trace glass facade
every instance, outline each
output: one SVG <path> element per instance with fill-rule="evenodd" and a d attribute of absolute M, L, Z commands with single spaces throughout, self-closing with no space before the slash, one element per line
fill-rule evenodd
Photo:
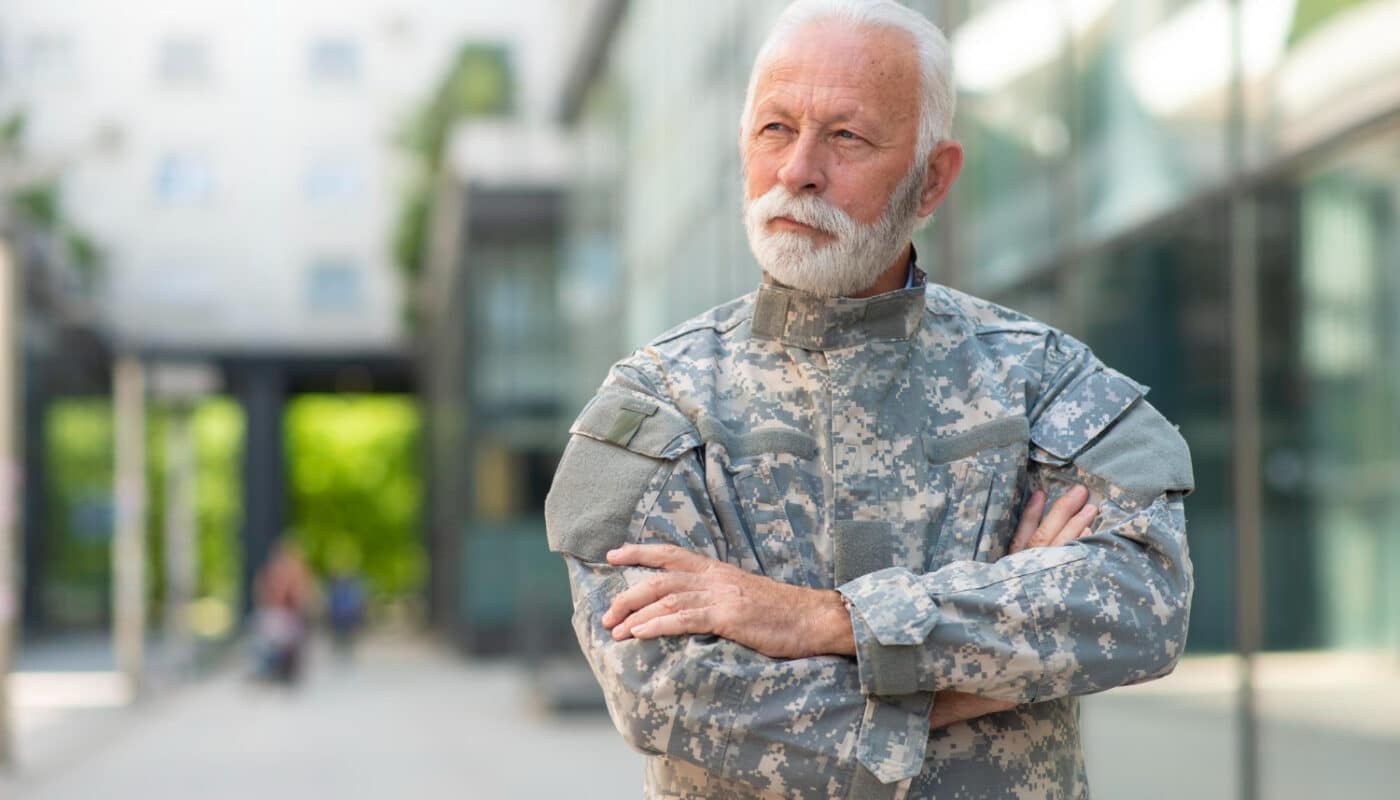
<path fill-rule="evenodd" d="M 1400 35 L 1400 2 L 1378 0 L 919 0 L 909 3 L 948 31 L 958 74 L 957 136 L 966 148 L 965 169 L 948 203 L 918 243 L 932 278 L 1027 312 L 1086 340 L 1106 362 L 1151 387 L 1148 399 L 1179 426 L 1192 447 L 1198 489 L 1186 502 L 1196 585 L 1188 651 L 1175 675 L 1084 700 L 1085 747 L 1096 797 L 1292 798 L 1384 796 L 1400 773 L 1400 501 Z M 564 274 L 606 292 L 567 291 L 577 338 L 577 401 L 588 397 L 610 360 L 696 312 L 751 290 L 758 277 L 742 231 L 735 128 L 753 54 L 783 2 L 632 3 L 611 41 L 575 126 L 586 145 L 570 206 Z"/>
<path fill-rule="evenodd" d="M 1059 325 L 1087 341 L 1105 361 L 1153 388 L 1148 399 L 1181 427 L 1192 448 L 1198 488 L 1187 503 L 1196 586 L 1187 658 L 1169 679 L 1085 700 L 1085 737 L 1092 784 L 1102 796 L 1137 796 L 1150 784 L 1166 796 L 1290 798 L 1374 795 L 1400 777 L 1385 753 L 1400 744 L 1400 726 L 1371 719 L 1400 719 L 1400 589 L 1400 458 L 1400 288 L 1397 188 L 1400 36 L 1379 34 L 1400 10 L 1395 2 L 1290 2 L 1185 0 L 1045 2 L 960 2 L 943 9 L 960 77 L 959 137 L 968 151 L 968 169 L 954 194 L 956 225 L 938 226 L 939 252 L 956 254 L 958 262 L 941 264 L 940 278 Z M 1237 351 L 1239 320 L 1257 308 L 1257 347 Z M 1173 754 L 1171 762 L 1134 756 L 1122 742 Z M 1240 602 L 1254 590 L 1262 613 L 1239 616 Z M 1242 464 L 1250 436 L 1258 432 L 1258 464 Z M 1240 548 L 1244 529 L 1258 532 L 1258 552 Z M 1242 660 L 1234 652 L 1251 639 L 1261 648 Z M 1248 303 L 1232 288 L 1242 276 L 1252 295 Z M 1253 587 L 1243 566 L 1256 566 L 1261 585 Z M 1259 511 L 1241 500 L 1256 491 Z M 1200 767 L 1182 774 L 1182 757 Z"/>

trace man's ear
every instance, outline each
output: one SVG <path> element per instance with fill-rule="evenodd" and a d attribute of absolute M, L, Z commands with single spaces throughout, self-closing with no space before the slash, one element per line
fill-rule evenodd
<path fill-rule="evenodd" d="M 929 154 L 927 170 L 920 195 L 918 212 L 920 217 L 926 217 L 932 214 L 944 200 L 960 173 L 963 161 L 963 150 L 960 143 L 954 140 L 949 139 L 938 142 Z"/>

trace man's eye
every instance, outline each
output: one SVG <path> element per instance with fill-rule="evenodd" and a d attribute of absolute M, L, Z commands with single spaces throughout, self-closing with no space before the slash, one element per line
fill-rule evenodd
<path fill-rule="evenodd" d="M 782 123 L 773 122 L 765 125 L 763 129 L 765 131 L 769 131 L 780 132 L 786 128 Z"/>
<path fill-rule="evenodd" d="M 851 131 L 842 129 L 836 132 L 835 137 L 850 140 L 856 140 L 860 138 Z"/>

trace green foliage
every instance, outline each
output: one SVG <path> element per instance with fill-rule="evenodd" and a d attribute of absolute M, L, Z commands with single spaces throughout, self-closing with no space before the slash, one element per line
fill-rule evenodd
<path fill-rule="evenodd" d="M 65 225 L 64 230 L 64 239 L 73 262 L 84 280 L 90 283 L 94 280 L 101 267 L 102 255 L 100 250 L 90 237 Z"/>
<path fill-rule="evenodd" d="M 21 189 L 13 194 L 10 199 L 15 209 L 33 223 L 45 228 L 56 228 L 60 221 L 60 206 L 58 183 L 52 181 Z"/>
<path fill-rule="evenodd" d="M 108 398 L 57 399 L 44 416 L 47 502 L 44 547 L 44 616 L 56 625 L 91 626 L 102 623 L 108 614 L 110 586 L 110 547 L 113 530 L 114 428 L 112 405 Z M 198 564 L 197 595 L 235 606 L 240 572 L 242 412 L 235 401 L 215 397 L 199 404 L 191 413 L 196 452 L 196 503 Z M 147 599 L 153 616 L 158 616 L 164 586 L 162 535 L 164 524 L 165 439 L 169 412 L 158 407 L 149 410 L 147 422 Z"/>
<path fill-rule="evenodd" d="M 44 616 L 57 625 L 93 625 L 105 618 L 109 604 L 110 544 L 112 530 L 113 426 L 110 401 L 98 398 L 55 401 L 44 417 L 45 474 L 46 487 L 45 534 L 42 553 L 45 591 L 42 599 Z"/>
<path fill-rule="evenodd" d="M 0 152 L 18 150 L 27 124 L 27 116 L 23 110 L 16 110 L 0 121 Z"/>
<path fill-rule="evenodd" d="M 415 276 L 420 275 L 426 261 L 430 216 L 432 209 L 431 187 L 424 181 L 419 180 L 407 193 L 401 205 L 395 227 L 393 244 L 395 261 L 406 274 Z"/>
<path fill-rule="evenodd" d="M 315 395 L 298 397 L 288 407 L 286 423 L 290 461 L 292 529 L 314 570 L 325 576 L 336 566 L 357 566 L 380 599 L 404 598 L 420 591 L 426 568 L 425 554 L 418 536 L 418 516 L 422 495 L 419 453 L 420 424 L 416 403 L 408 396 Z"/>
<path fill-rule="evenodd" d="M 408 396 L 305 396 L 292 401 L 286 413 L 293 532 L 317 572 L 325 576 L 333 566 L 358 566 L 379 598 L 389 600 L 415 595 L 422 585 L 427 563 L 418 535 L 422 485 L 418 453 L 420 432 L 417 404 Z M 115 427 L 108 398 L 54 400 L 45 416 L 46 486 L 48 494 L 44 548 L 45 617 L 57 625 L 94 626 L 105 622 L 109 610 Z M 236 401 L 217 397 L 199 403 L 191 413 L 197 465 L 196 486 L 198 597 L 229 609 L 237 608 L 241 569 L 243 414 Z M 172 410 L 153 404 L 147 415 L 147 598 L 153 619 L 159 617 L 164 589 L 163 543 L 167 438 Z"/>
<path fill-rule="evenodd" d="M 202 597 L 220 598 L 236 608 L 239 601 L 241 566 L 242 491 L 241 464 L 243 456 L 244 419 L 242 410 L 236 401 L 228 398 L 204 401 L 195 408 L 192 420 L 198 468 L 195 491 L 197 524 L 198 594 Z"/>
<path fill-rule="evenodd" d="M 1328 20 L 1344 11 L 1374 1 L 1372 0 L 1298 0 L 1294 14 L 1293 25 L 1288 38 L 1288 45 L 1291 47 L 1302 41 L 1309 34 L 1325 26 Z"/>
<path fill-rule="evenodd" d="M 438 173 L 453 126 L 461 120 L 473 117 L 508 115 L 514 111 L 516 87 L 507 49 L 501 45 L 471 43 L 463 46 L 428 102 L 415 116 L 400 138 L 401 145 L 417 163 L 418 176 L 411 184 L 402 202 L 395 233 L 395 261 L 409 279 L 420 276 L 425 266 L 429 228 L 433 215 L 432 177 Z"/>

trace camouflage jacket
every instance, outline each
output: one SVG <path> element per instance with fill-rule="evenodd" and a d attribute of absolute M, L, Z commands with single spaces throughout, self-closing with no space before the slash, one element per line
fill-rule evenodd
<path fill-rule="evenodd" d="M 867 299 L 823 299 L 771 284 L 678 327 L 615 365 L 574 424 L 545 508 L 550 548 L 565 555 L 574 599 L 574 628 L 621 735 L 648 757 L 646 796 L 698 798 L 1080 798 L 1088 795 L 1079 741 L 1077 695 L 1159 677 L 1172 670 L 1184 645 L 1192 584 L 1181 497 L 1193 487 L 1188 449 L 1176 429 L 1142 398 L 1147 389 L 1101 363 L 1080 341 L 1023 315 L 922 279 L 913 287 Z M 599 620 L 614 596 L 654 571 L 606 564 L 605 552 L 625 541 L 678 544 L 784 582 L 841 591 L 850 607 L 858 655 L 775 660 L 723 638 L 702 635 L 614 642 Z M 1025 498 L 1037 486 L 1054 498 L 1076 483 L 1087 485 L 1100 510 L 1090 535 L 1064 546 L 1006 553 Z M 953 689 L 1020 703 L 1015 709 L 930 731 L 929 718 L 936 690 Z"/>

